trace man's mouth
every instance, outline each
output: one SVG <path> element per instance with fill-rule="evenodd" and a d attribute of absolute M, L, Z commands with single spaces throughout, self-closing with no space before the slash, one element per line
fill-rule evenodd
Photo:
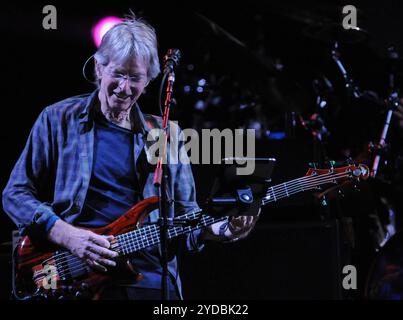
<path fill-rule="evenodd" d="M 132 97 L 130 96 L 132 95 L 123 95 L 118 93 L 114 93 L 114 94 L 117 98 L 121 100 L 125 100 Z"/>

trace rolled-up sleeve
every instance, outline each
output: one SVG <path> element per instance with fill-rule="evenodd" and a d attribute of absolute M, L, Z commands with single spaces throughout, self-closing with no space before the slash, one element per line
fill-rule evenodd
<path fill-rule="evenodd" d="M 28 140 L 22 153 L 12 171 L 8 182 L 3 192 L 2 197 L 3 209 L 18 227 L 21 235 L 36 235 L 42 237 L 46 235 L 46 227 L 50 219 L 54 220 L 56 215 L 53 210 L 50 203 L 45 200 L 47 194 L 51 194 L 52 184 L 51 174 L 53 143 L 51 123 L 46 109 L 44 109 L 36 121 L 30 133 Z"/>

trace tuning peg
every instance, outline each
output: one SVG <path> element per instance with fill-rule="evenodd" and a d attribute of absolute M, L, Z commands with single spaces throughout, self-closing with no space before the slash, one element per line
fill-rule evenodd
<path fill-rule="evenodd" d="M 340 189 L 338 189 L 338 195 L 343 198 L 344 198 L 345 195 L 344 194 L 342 190 Z"/>
<path fill-rule="evenodd" d="M 327 206 L 327 201 L 325 196 L 322 196 L 321 199 L 320 204 L 323 206 Z"/>
<path fill-rule="evenodd" d="M 314 162 L 309 162 L 309 164 L 308 164 L 310 168 L 315 169 L 317 169 L 318 163 Z"/>
<path fill-rule="evenodd" d="M 334 169 L 334 167 L 336 163 L 336 161 L 332 160 L 328 161 L 328 162 L 331 169 Z"/>
<path fill-rule="evenodd" d="M 348 166 L 353 164 L 353 159 L 350 157 L 348 157 L 345 161 L 346 165 L 348 165 Z"/>

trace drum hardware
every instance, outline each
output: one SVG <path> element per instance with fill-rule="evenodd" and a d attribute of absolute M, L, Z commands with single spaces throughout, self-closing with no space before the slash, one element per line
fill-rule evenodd
<path fill-rule="evenodd" d="M 381 135 L 378 144 L 371 150 L 383 151 L 386 146 L 386 140 L 393 113 L 397 109 L 400 104 L 400 99 L 399 94 L 395 86 L 395 74 L 391 70 L 389 77 L 389 87 L 390 93 L 387 99 L 385 104 L 388 111 L 386 117 Z M 375 156 L 372 167 L 371 173 L 371 177 L 375 178 L 377 173 L 381 157 L 379 151 Z M 392 46 L 389 51 L 390 59 L 397 59 L 398 55 Z"/>

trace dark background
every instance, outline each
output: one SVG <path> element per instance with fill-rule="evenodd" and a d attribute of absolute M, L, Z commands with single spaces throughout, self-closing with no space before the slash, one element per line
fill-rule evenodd
<path fill-rule="evenodd" d="M 4 188 L 10 172 L 22 149 L 35 119 L 45 106 L 71 96 L 92 91 L 95 87 L 82 77 L 83 63 L 97 50 L 91 38 L 91 28 L 101 18 L 107 15 L 124 16 L 130 8 L 148 20 L 157 30 L 161 58 L 170 47 L 180 47 L 183 56 L 177 75 L 175 94 L 178 103 L 170 118 L 178 120 L 183 128 L 257 128 L 257 155 L 275 157 L 277 161 L 272 184 L 305 175 L 308 162 L 333 159 L 341 163 L 349 155 L 355 160 L 371 164 L 372 157 L 365 152 L 368 142 L 378 140 L 385 116 L 385 108 L 381 101 L 388 95 L 388 75 L 393 70 L 397 75 L 397 90 L 401 85 L 401 60 L 392 63 L 387 59 L 388 48 L 393 45 L 400 54 L 403 50 L 402 23 L 403 5 L 400 1 L 366 2 L 338 1 L 250 1 L 237 4 L 202 1 L 193 4 L 177 2 L 115 1 L 69 3 L 49 2 L 3 4 L 0 13 L 2 24 L 1 39 L 2 106 L 0 188 Z M 364 184 L 360 193 L 347 190 L 343 199 L 330 199 L 329 207 L 321 207 L 312 194 L 305 194 L 264 209 L 258 226 L 249 239 L 232 245 L 210 244 L 201 255 L 182 257 L 185 298 L 305 299 L 362 298 L 363 285 L 369 263 L 374 253 L 367 216 L 375 212 L 384 220 L 385 207 L 379 205 L 380 196 L 386 197 L 400 218 L 400 156 L 401 132 L 395 119 L 390 130 L 391 152 L 387 155 L 388 165 L 382 163 L 379 182 Z M 334 26 L 340 26 L 342 19 L 342 6 L 355 3 L 358 10 L 358 26 L 365 30 L 340 42 L 339 48 L 344 65 L 358 87 L 376 97 L 355 99 L 345 90 L 343 79 L 329 53 L 334 42 L 345 34 L 335 32 Z M 1 268 L 2 297 L 7 297 L 9 289 L 9 252 L 13 224 L 5 214 L 0 214 Z M 321 115 L 330 134 L 321 145 L 297 120 L 293 125 L 292 119 L 308 118 L 315 113 Z M 214 178 L 214 171 L 208 166 L 194 165 L 199 202 L 203 204 Z M 341 266 L 351 262 L 358 266 L 359 291 L 345 292 L 340 288 Z M 144 112 L 158 114 L 156 94 L 160 77 L 150 85 L 140 103 Z M 57 7 L 57 30 L 43 30 L 42 25 L 42 7 L 51 3 Z M 325 76 L 332 86 L 319 91 L 328 101 L 326 108 L 319 110 L 315 103 L 316 95 L 312 82 Z M 199 79 L 207 79 L 202 93 L 196 91 Z M 353 242 L 346 231 L 351 222 L 354 231 Z M 91 62 L 86 75 L 92 76 Z M 275 133 L 280 133 L 282 138 L 277 140 Z M 242 42 L 244 46 L 238 44 L 233 37 Z"/>

